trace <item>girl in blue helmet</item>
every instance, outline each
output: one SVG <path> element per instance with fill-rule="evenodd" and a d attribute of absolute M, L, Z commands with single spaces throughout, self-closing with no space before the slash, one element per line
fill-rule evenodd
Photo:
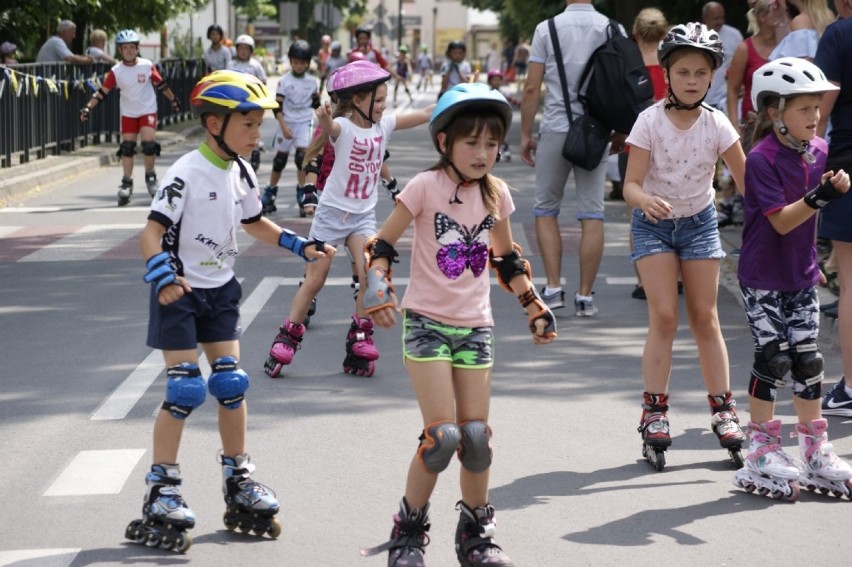
<path fill-rule="evenodd" d="M 512 240 L 510 217 L 515 208 L 507 185 L 491 173 L 511 122 L 512 108 L 500 93 L 483 84 L 462 84 L 449 89 L 441 98 L 430 118 L 430 134 L 441 159 L 430 169 L 415 176 L 397 198 L 397 205 L 377 235 L 366 242 L 365 253 L 368 265 L 364 306 L 379 327 L 390 328 L 395 324 L 396 300 L 390 278 L 392 263 L 398 260 L 394 246 L 409 226 L 414 225 L 410 278 L 402 303 L 404 360 L 423 415 L 421 442 L 409 467 L 406 488 L 388 543 L 361 552 L 367 556 L 389 551 L 388 565 L 423 565 L 424 546 L 429 542 L 429 500 L 439 476 L 457 452 L 462 465 L 460 475 L 461 497 L 456 507 L 461 511 L 456 533 L 456 549 L 459 562 L 465 566 L 510 566 L 511 560 L 494 541 L 494 509 L 488 501 L 489 470 L 491 462 L 489 415 L 491 370 L 493 363 L 493 319 L 490 301 L 489 263 L 496 270 L 498 282 L 509 292 L 517 295 L 527 314 L 534 344 L 549 344 L 556 336 L 555 319 L 533 289 L 530 267 Z"/>

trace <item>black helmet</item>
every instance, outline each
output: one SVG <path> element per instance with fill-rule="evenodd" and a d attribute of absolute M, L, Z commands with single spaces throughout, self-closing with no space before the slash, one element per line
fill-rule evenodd
<path fill-rule="evenodd" d="M 370 27 L 364 26 L 360 26 L 358 27 L 357 27 L 354 34 L 356 38 L 361 34 L 365 34 L 369 37 L 368 38 L 372 36 L 372 28 Z"/>
<path fill-rule="evenodd" d="M 305 61 L 310 61 L 312 57 L 311 48 L 307 41 L 303 40 L 295 40 L 290 46 L 288 50 L 288 57 L 294 59 Z"/>
<path fill-rule="evenodd" d="M 446 56 L 449 56 L 451 49 L 461 48 L 466 54 L 466 43 L 461 40 L 453 40 L 448 43 L 446 50 Z"/>
<path fill-rule="evenodd" d="M 659 44 L 658 49 L 658 59 L 663 67 L 667 66 L 666 61 L 672 52 L 678 48 L 689 47 L 709 53 L 714 63 L 713 70 L 717 69 L 722 65 L 723 57 L 723 45 L 717 32 L 698 22 L 691 22 L 673 26 Z"/>
<path fill-rule="evenodd" d="M 222 27 L 218 24 L 213 24 L 208 27 L 207 32 L 207 39 L 211 39 L 211 35 L 213 31 L 219 32 L 221 38 L 224 38 L 224 31 Z"/>

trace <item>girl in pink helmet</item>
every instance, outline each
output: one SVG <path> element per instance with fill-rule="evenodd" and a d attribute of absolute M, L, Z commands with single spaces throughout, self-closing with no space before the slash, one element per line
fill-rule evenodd
<path fill-rule="evenodd" d="M 381 167 L 390 136 L 394 130 L 414 127 L 428 122 L 432 106 L 398 115 L 385 114 L 389 73 L 369 61 L 356 61 L 342 67 L 331 77 L 329 86 L 338 100 L 334 108 L 327 102 L 316 110 L 317 120 L 324 134 L 310 145 L 305 162 L 309 162 L 329 139 L 334 147 L 335 159 L 313 219 L 310 234 L 314 237 L 333 246 L 345 245 L 354 257 L 360 281 L 364 281 L 363 251 L 366 240 L 376 233 L 376 207 Z M 312 300 L 323 287 L 332 262 L 320 260 L 307 266 L 305 282 L 298 290 L 292 302 L 289 314 L 274 341 L 265 368 L 269 377 L 278 377 L 283 366 L 290 364 L 301 343 L 305 330 L 304 322 Z M 346 354 L 343 366 L 344 372 L 362 376 L 372 376 L 379 354 L 372 340 L 373 324 L 363 308 L 363 289 L 360 289 L 356 301 L 356 310 L 346 337 Z"/>

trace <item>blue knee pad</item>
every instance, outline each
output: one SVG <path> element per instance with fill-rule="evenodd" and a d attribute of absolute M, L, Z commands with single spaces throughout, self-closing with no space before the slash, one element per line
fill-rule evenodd
<path fill-rule="evenodd" d="M 463 467 L 469 471 L 477 473 L 485 471 L 490 467 L 492 460 L 492 450 L 490 444 L 492 433 L 487 423 L 481 420 L 473 420 L 461 424 L 462 437 L 459 449 L 459 458 Z"/>
<path fill-rule="evenodd" d="M 161 147 L 159 143 L 155 141 L 141 141 L 142 154 L 146 156 L 159 156 L 160 154 Z"/>
<path fill-rule="evenodd" d="M 208 381 L 208 387 L 210 392 L 219 402 L 223 406 L 228 409 L 238 409 L 245 398 L 244 394 L 249 388 L 249 376 L 241 369 L 237 368 L 237 359 L 232 356 L 225 356 L 216 359 L 211 365 L 212 373 Z"/>
<path fill-rule="evenodd" d="M 185 419 L 196 408 L 204 403 L 206 395 L 206 386 L 198 366 L 193 363 L 182 363 L 167 369 L 167 375 L 168 379 L 166 393 L 166 398 L 161 408 L 169 411 L 172 416 L 177 419 Z"/>
<path fill-rule="evenodd" d="M 793 388 L 794 394 L 801 399 L 806 400 L 820 399 L 822 392 L 821 384 L 823 377 L 824 360 L 816 341 L 809 339 L 791 347 L 792 355 L 792 377 L 794 381 Z"/>
<path fill-rule="evenodd" d="M 278 152 L 273 159 L 272 166 L 272 170 L 279 173 L 284 169 L 287 163 L 289 154 L 287 153 Z"/>
<path fill-rule="evenodd" d="M 294 162 L 298 170 L 301 170 L 305 155 L 305 148 L 297 148 L 294 155 Z"/>
<path fill-rule="evenodd" d="M 457 450 L 461 439 L 461 432 L 458 424 L 450 421 L 433 422 L 425 427 L 420 437 L 420 445 L 418 449 L 418 453 L 422 461 L 428 470 L 434 473 L 439 473 L 446 469 Z"/>

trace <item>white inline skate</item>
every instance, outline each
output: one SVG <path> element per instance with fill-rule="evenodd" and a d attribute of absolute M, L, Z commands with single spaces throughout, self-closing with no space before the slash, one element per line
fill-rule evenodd
<path fill-rule="evenodd" d="M 772 420 L 759 424 L 749 421 L 747 433 L 750 440 L 749 453 L 745 460 L 745 466 L 736 472 L 733 481 L 735 485 L 749 492 L 756 492 L 761 495 L 793 502 L 798 499 L 800 490 L 798 485 L 799 467 L 795 459 L 786 453 L 781 445 L 781 420 Z"/>
<path fill-rule="evenodd" d="M 806 424 L 799 423 L 796 427 L 802 464 L 799 482 L 802 487 L 814 492 L 831 495 L 839 498 L 846 497 L 852 500 L 852 467 L 838 457 L 835 453 L 827 435 L 827 419 L 821 418 Z"/>

